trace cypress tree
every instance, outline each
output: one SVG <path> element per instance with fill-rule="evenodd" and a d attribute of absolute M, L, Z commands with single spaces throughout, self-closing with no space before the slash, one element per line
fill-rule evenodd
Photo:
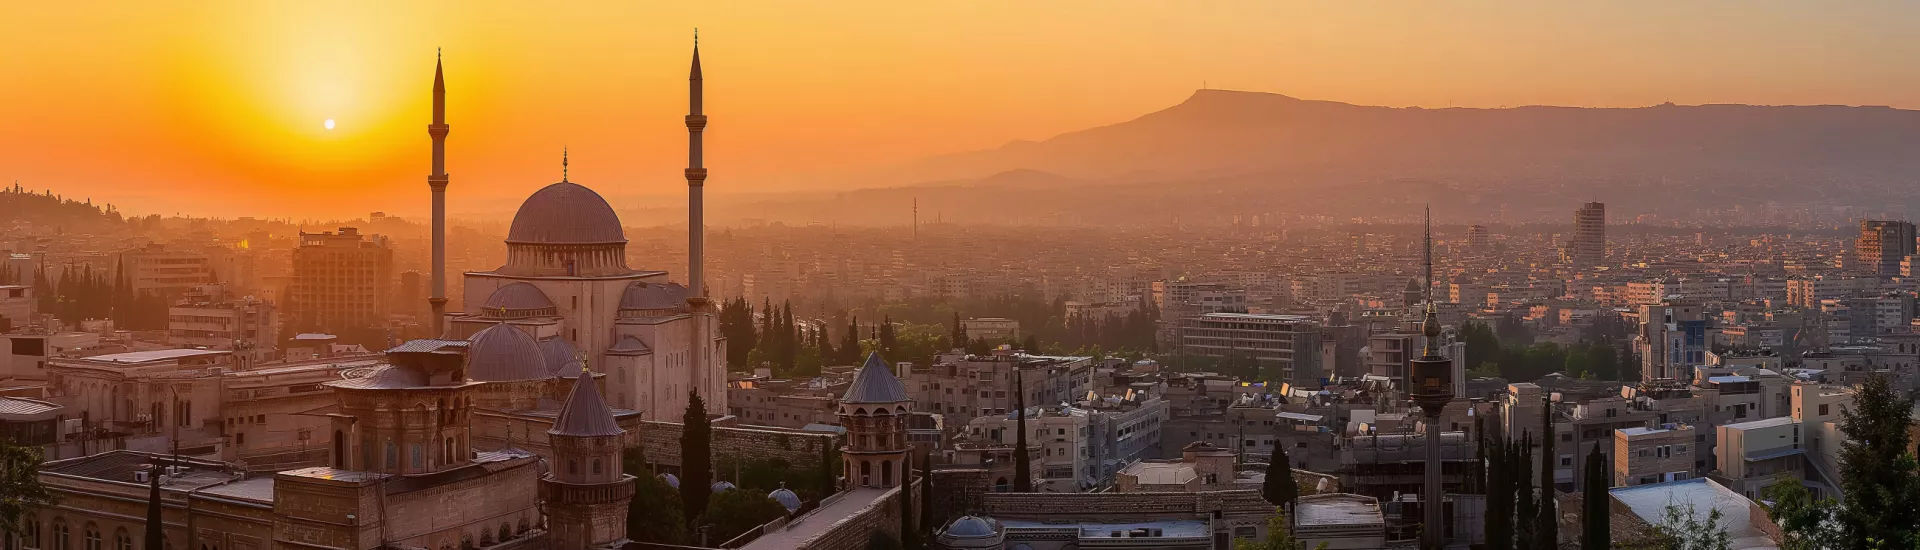
<path fill-rule="evenodd" d="M 1262 497 L 1275 507 L 1283 507 L 1290 510 L 1297 501 L 1299 490 L 1297 483 L 1291 475 L 1291 470 L 1283 442 L 1276 439 L 1262 486 Z"/>
<path fill-rule="evenodd" d="M 683 431 L 680 438 L 682 463 L 680 485 L 679 489 L 689 532 L 694 532 L 701 516 L 705 514 L 712 492 L 711 429 L 702 398 L 697 391 L 689 391 L 689 404 L 683 416 Z"/>
<path fill-rule="evenodd" d="M 878 337 L 879 341 L 878 345 L 880 350 L 884 353 L 892 353 L 895 349 L 895 345 L 896 341 L 894 329 L 889 316 L 883 318 L 883 322 Z"/>
<path fill-rule="evenodd" d="M 1610 547 L 1610 526 L 1609 519 L 1610 499 L 1608 495 L 1609 482 L 1606 470 L 1605 458 L 1600 449 L 1600 443 L 1596 441 L 1589 455 L 1585 458 L 1584 487 L 1582 502 L 1582 548 L 1595 548 L 1602 549 Z"/>
<path fill-rule="evenodd" d="M 955 310 L 953 317 L 949 345 L 949 349 L 953 348 L 964 347 L 967 341 L 966 335 L 964 330 L 959 312 Z"/>
<path fill-rule="evenodd" d="M 1513 449 L 1514 492 L 1516 503 L 1513 524 L 1515 543 L 1519 545 L 1530 546 L 1534 539 L 1534 520 L 1538 513 L 1537 502 L 1532 485 L 1534 480 L 1532 474 L 1533 458 L 1531 434 L 1523 434 L 1523 438 Z"/>
<path fill-rule="evenodd" d="M 1015 469 L 1014 492 L 1033 492 L 1029 452 L 1027 448 L 1027 428 L 1023 379 L 1020 371 L 1015 367 L 1016 382 L 1015 387 L 1018 412 L 1016 427 L 1017 431 L 1013 459 L 1015 463 Z"/>
<path fill-rule="evenodd" d="M 1554 451 L 1554 445 L 1557 437 L 1553 428 L 1553 413 L 1551 397 L 1542 397 L 1544 401 L 1542 455 L 1539 477 L 1540 496 L 1534 530 L 1534 548 L 1555 548 L 1558 544 L 1558 518 L 1557 503 L 1554 498 L 1554 475 L 1558 462 L 1557 455 Z"/>
<path fill-rule="evenodd" d="M 857 317 L 853 317 L 844 336 L 840 349 L 840 363 L 845 364 L 859 364 L 861 352 Z"/>
<path fill-rule="evenodd" d="M 910 549 L 920 548 L 918 541 L 918 531 L 914 528 L 913 517 L 913 496 L 912 492 L 913 468 L 912 460 L 910 456 L 903 461 L 900 490 L 898 498 L 900 520 L 899 527 L 899 539 L 903 548 Z"/>
<path fill-rule="evenodd" d="M 929 453 L 922 456 L 923 471 L 921 493 L 921 525 L 920 532 L 929 537 L 939 528 L 941 523 L 934 513 L 934 480 L 932 473 L 931 455 Z"/>
<path fill-rule="evenodd" d="M 1485 530 L 1487 550 L 1510 550 L 1512 546 L 1513 491 L 1511 481 L 1512 476 L 1508 451 L 1509 443 L 1505 438 L 1488 438 L 1487 451 L 1483 456 L 1487 474 Z"/>

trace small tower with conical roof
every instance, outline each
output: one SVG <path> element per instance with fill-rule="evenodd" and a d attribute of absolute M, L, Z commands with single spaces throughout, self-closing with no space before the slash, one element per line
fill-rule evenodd
<path fill-rule="evenodd" d="M 842 449 L 844 470 L 849 483 L 856 486 L 891 488 L 900 485 L 905 469 L 911 466 L 909 459 L 911 446 L 906 437 L 907 420 L 912 411 L 912 402 L 907 394 L 905 386 L 895 375 L 888 364 L 876 352 L 869 355 L 840 401 L 837 414 L 846 430 L 846 441 Z"/>
<path fill-rule="evenodd" d="M 601 395 L 593 375 L 586 367 L 584 355 L 581 359 L 581 373 L 548 432 L 556 461 L 542 480 L 541 487 L 549 519 L 551 548 L 574 550 L 620 547 L 627 539 L 626 524 L 630 499 L 634 490 L 633 477 L 622 472 L 620 458 L 625 430 L 620 427 Z"/>

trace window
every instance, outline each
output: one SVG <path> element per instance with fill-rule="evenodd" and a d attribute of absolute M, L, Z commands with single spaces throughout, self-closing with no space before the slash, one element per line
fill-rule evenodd
<path fill-rule="evenodd" d="M 71 550 L 70 541 L 70 534 L 69 527 L 64 519 L 56 518 L 52 529 L 53 535 L 53 546 L 54 550 Z"/>
<path fill-rule="evenodd" d="M 600 459 L 597 458 L 592 460 L 591 465 L 591 473 L 594 475 L 598 475 L 602 473 L 602 463 Z"/>
<path fill-rule="evenodd" d="M 133 539 L 125 528 L 120 528 L 116 530 L 114 540 L 115 550 L 133 550 Z"/>
<path fill-rule="evenodd" d="M 1819 408 L 1819 415 L 1825 416 L 1829 414 L 1829 404 L 1820 404 L 1818 410 Z"/>
<path fill-rule="evenodd" d="M 102 550 L 102 537 L 97 525 L 90 523 L 85 528 L 84 534 L 85 538 L 85 550 Z"/>
<path fill-rule="evenodd" d="M 419 470 L 425 468 L 425 454 L 422 449 L 422 445 L 416 442 L 411 444 L 411 458 L 412 468 Z"/>
<path fill-rule="evenodd" d="M 577 460 L 569 459 L 567 463 L 568 474 L 573 475 L 577 475 L 579 470 Z"/>

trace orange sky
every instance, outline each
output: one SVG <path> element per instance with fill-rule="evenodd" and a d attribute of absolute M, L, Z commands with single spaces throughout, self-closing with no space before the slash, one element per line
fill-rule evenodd
<path fill-rule="evenodd" d="M 557 179 L 560 148 L 572 148 L 572 176 L 614 198 L 683 194 L 685 83 L 691 28 L 700 26 L 708 87 L 710 195 L 832 186 L 841 174 L 945 152 L 983 148 L 1123 120 L 1177 103 L 1201 85 L 1370 104 L 1491 107 L 1526 104 L 1609 106 L 1710 102 L 1878 104 L 1920 109 L 1920 9 L 1911 3 L 1691 2 L 1494 2 L 1080 1 L 858 2 L 854 1 L 576 2 L 542 10 L 527 2 L 278 2 L 108 3 L 86 1 L 9 3 L 0 16 L 0 179 L 115 204 L 127 212 L 232 216 L 356 216 L 375 210 L 415 215 L 426 209 L 428 95 L 435 47 L 445 47 L 449 87 L 451 210 L 502 213 L 532 190 Z"/>

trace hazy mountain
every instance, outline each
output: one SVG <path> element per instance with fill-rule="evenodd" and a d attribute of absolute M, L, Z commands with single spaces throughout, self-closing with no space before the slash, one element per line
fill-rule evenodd
<path fill-rule="evenodd" d="M 1538 176 L 1583 176 L 1615 173 L 1660 174 L 1687 179 L 1718 173 L 1786 170 L 1857 176 L 1909 178 L 1920 174 L 1920 112 L 1882 107 L 1705 105 L 1616 108 L 1523 107 L 1506 109 L 1377 107 L 1298 99 L 1277 94 L 1202 89 L 1181 104 L 1125 122 L 1064 134 L 1039 142 L 1015 142 L 996 149 L 941 156 L 904 166 L 891 175 L 898 182 L 966 179 L 1017 170 L 1036 170 L 1076 179 L 1109 179 L 1146 173 L 1170 180 L 1263 173 L 1280 177 L 1295 173 L 1348 174 L 1375 177 L 1474 177 L 1523 173 Z"/>

